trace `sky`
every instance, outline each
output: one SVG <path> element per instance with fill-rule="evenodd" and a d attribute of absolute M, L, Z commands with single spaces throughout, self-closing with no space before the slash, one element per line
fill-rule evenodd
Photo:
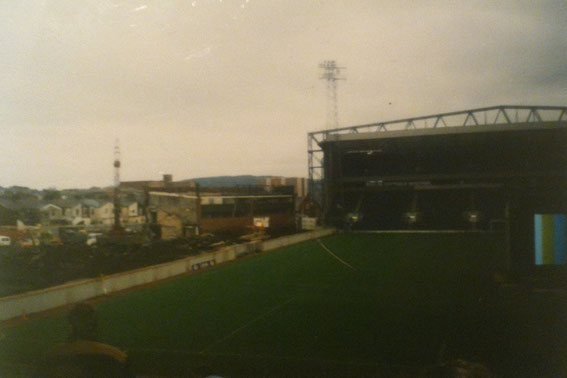
<path fill-rule="evenodd" d="M 54 0 L 2 1 L 0 10 L 0 186 L 20 185 L 35 188 L 83 188 L 112 185 L 114 144 L 119 140 L 123 180 L 158 180 L 164 172 L 173 174 L 174 180 L 217 175 L 252 175 L 307 176 L 307 132 L 326 128 L 326 86 L 318 66 L 324 60 L 336 60 L 347 80 L 338 82 L 338 110 L 340 127 L 495 105 L 567 105 L 567 3 L 563 1 L 513 1 L 297 0 Z"/>

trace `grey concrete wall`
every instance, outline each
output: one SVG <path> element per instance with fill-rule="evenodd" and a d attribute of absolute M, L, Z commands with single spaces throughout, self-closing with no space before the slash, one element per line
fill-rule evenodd
<path fill-rule="evenodd" d="M 324 229 L 283 237 L 262 242 L 254 242 L 224 247 L 219 250 L 170 262 L 135 270 L 97 278 L 74 281 L 58 286 L 7 297 L 0 298 L 0 321 L 6 320 L 63 306 L 142 285 L 158 281 L 210 266 L 234 260 L 249 253 L 270 251 L 285 246 L 329 235 L 336 231 L 333 229 Z"/>

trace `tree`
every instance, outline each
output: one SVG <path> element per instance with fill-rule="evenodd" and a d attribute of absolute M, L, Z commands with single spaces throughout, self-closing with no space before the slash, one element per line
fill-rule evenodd
<path fill-rule="evenodd" d="M 46 190 L 45 189 L 43 199 L 49 201 L 54 200 L 61 199 L 61 194 L 59 191 L 55 190 Z"/>

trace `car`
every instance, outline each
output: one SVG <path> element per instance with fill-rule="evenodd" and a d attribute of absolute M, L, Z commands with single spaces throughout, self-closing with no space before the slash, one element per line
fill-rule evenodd
<path fill-rule="evenodd" d="M 11 245 L 11 241 L 10 237 L 6 236 L 0 236 L 0 246 L 9 246 Z"/>
<path fill-rule="evenodd" d="M 39 246 L 40 244 L 39 240 L 34 238 L 27 238 L 19 241 L 20 248 L 21 247 L 28 247 Z"/>
<path fill-rule="evenodd" d="M 97 244 L 97 238 L 103 235 L 100 233 L 89 233 L 87 238 L 86 243 L 89 247 L 90 246 Z"/>
<path fill-rule="evenodd" d="M 47 245 L 58 246 L 62 245 L 62 243 L 59 237 L 49 232 L 43 232 L 40 236 L 40 243 L 43 245 Z"/>

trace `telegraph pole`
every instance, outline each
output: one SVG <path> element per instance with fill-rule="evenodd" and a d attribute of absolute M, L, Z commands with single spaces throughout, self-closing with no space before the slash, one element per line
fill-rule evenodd
<path fill-rule="evenodd" d="M 346 67 L 338 67 L 335 60 L 326 60 L 318 65 L 323 71 L 320 77 L 320 79 L 326 80 L 327 84 L 327 118 L 326 129 L 339 128 L 338 115 L 337 85 L 337 80 L 347 80 L 341 74 L 341 70 L 346 70 Z"/>

